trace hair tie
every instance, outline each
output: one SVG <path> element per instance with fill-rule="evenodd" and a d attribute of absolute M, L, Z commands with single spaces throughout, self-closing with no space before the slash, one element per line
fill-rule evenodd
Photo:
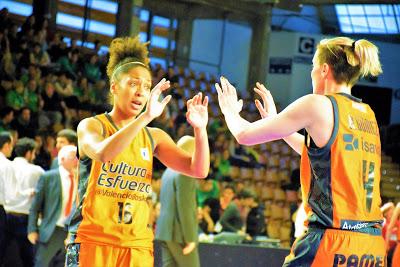
<path fill-rule="evenodd" d="M 351 46 L 353 51 L 355 51 L 355 43 L 358 41 L 354 41 Z"/>

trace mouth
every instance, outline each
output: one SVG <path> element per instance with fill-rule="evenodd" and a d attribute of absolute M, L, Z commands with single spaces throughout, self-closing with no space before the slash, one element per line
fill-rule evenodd
<path fill-rule="evenodd" d="M 142 106 L 142 102 L 137 100 L 133 100 L 132 102 L 131 100 L 131 107 L 136 110 L 141 109 Z"/>

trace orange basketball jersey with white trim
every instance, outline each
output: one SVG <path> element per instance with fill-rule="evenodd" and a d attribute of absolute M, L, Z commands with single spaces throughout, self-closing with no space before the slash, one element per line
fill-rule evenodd
<path fill-rule="evenodd" d="M 129 145 L 118 155 L 112 160 L 106 163 L 86 158 L 80 160 L 80 175 L 79 179 L 77 207 L 71 220 L 69 227 L 71 238 L 70 242 L 79 243 L 85 243 L 104 244 L 121 247 L 129 247 L 153 249 L 153 234 L 152 229 L 149 225 L 150 211 L 148 200 L 151 195 L 152 163 L 153 159 L 153 141 L 147 128 L 143 128 Z M 103 124 L 103 136 L 107 138 L 118 131 L 110 116 L 106 113 L 93 117 Z"/>
<path fill-rule="evenodd" d="M 306 144 L 303 149 L 301 160 L 301 174 L 302 194 L 308 216 L 306 224 L 314 225 L 326 228 L 334 228 L 364 232 L 369 232 L 371 228 L 380 227 L 383 218 L 379 207 L 381 203 L 380 192 L 380 185 L 381 149 L 378 125 L 374 113 L 369 106 L 353 96 L 345 94 L 335 94 L 326 96 L 332 101 L 334 116 L 334 127 L 331 138 L 326 146 L 322 148 L 316 147 L 309 135 L 306 132 Z"/>

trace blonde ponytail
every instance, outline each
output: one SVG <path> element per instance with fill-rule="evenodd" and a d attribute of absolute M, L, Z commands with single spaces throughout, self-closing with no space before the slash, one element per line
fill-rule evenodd
<path fill-rule="evenodd" d="M 382 70 L 378 54 L 379 52 L 377 47 L 372 43 L 364 39 L 361 39 L 355 42 L 354 49 L 355 53 L 359 59 L 360 63 L 360 73 L 362 77 L 368 76 L 369 75 L 373 76 L 377 76 L 382 73 Z"/>
<path fill-rule="evenodd" d="M 319 43 L 316 55 L 318 65 L 320 64 L 326 63 L 332 67 L 334 79 L 339 83 L 345 83 L 352 86 L 357 82 L 360 77 L 364 77 L 369 75 L 376 76 L 383 72 L 382 70 L 378 54 L 378 48 L 370 42 L 364 39 L 355 41 L 347 37 L 335 37 L 337 38 L 324 39 Z"/>

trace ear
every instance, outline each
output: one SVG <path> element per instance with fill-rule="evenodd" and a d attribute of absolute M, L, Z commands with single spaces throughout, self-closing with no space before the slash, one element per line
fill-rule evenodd
<path fill-rule="evenodd" d="M 327 77 L 330 71 L 330 67 L 327 63 L 323 63 L 323 65 L 321 67 L 321 73 L 322 77 Z"/>
<path fill-rule="evenodd" d="M 112 94 L 115 94 L 117 90 L 117 87 L 116 89 L 117 85 L 115 81 L 113 81 L 111 82 L 110 91 Z"/>

